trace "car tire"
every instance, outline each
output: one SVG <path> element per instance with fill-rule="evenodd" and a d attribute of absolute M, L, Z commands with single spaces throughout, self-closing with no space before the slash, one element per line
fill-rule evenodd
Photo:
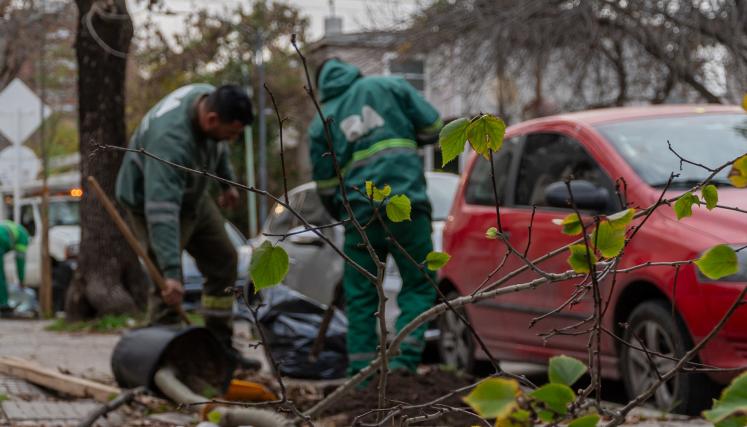
<path fill-rule="evenodd" d="M 643 302 L 633 310 L 627 321 L 627 327 L 623 335 L 625 341 L 639 347 L 643 343 L 647 349 L 679 359 L 693 346 L 688 330 L 677 314 L 673 318 L 670 302 L 661 300 Z M 650 400 L 658 409 L 671 412 L 694 415 L 709 407 L 712 397 L 715 393 L 716 385 L 704 374 L 680 373 L 658 388 Z M 634 349 L 623 343 L 621 350 L 620 361 L 621 371 L 628 398 L 633 399 L 657 380 L 658 376 L 653 366 L 662 374 L 674 367 L 676 361 L 650 355 L 651 361 L 644 351 Z"/>
<path fill-rule="evenodd" d="M 436 319 L 436 324 L 439 330 L 439 337 L 437 343 L 438 352 L 441 363 L 451 368 L 468 372 L 472 372 L 475 366 L 475 362 L 474 351 L 475 347 L 474 340 L 468 327 L 459 318 L 453 310 L 447 310 Z M 449 300 L 459 296 L 458 292 L 452 291 L 445 296 Z M 463 307 L 454 309 L 460 314 L 466 318 L 467 314 Z"/>

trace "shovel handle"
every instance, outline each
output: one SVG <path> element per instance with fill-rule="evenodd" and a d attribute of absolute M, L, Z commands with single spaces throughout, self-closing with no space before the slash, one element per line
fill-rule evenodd
<path fill-rule="evenodd" d="M 145 265 L 148 274 L 151 279 L 162 292 L 166 287 L 165 281 L 160 272 L 129 228 L 126 223 L 117 210 L 112 202 L 103 190 L 96 179 L 92 176 L 88 176 L 87 180 L 89 184 L 109 215 L 132 249 Z M 180 303 L 173 306 L 173 307 L 181 319 L 188 325 L 191 324 Z"/>

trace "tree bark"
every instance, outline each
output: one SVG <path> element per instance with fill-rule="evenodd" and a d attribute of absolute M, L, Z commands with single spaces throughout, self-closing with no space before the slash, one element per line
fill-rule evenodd
<path fill-rule="evenodd" d="M 113 151 L 97 150 L 97 144 L 109 144 L 122 146 L 126 144 L 125 113 L 125 82 L 126 56 L 133 34 L 133 27 L 124 0 L 75 0 L 79 13 L 78 29 L 75 44 L 78 68 L 79 123 L 81 163 L 80 168 L 82 178 L 93 175 L 107 193 L 113 194 L 116 177 L 123 155 Z M 147 293 L 146 282 L 137 259 L 94 194 L 89 191 L 86 180 L 82 179 L 84 194 L 81 201 L 81 235 L 79 265 L 66 298 L 66 314 L 69 319 L 91 318 L 107 314 L 132 313 L 144 308 Z"/>

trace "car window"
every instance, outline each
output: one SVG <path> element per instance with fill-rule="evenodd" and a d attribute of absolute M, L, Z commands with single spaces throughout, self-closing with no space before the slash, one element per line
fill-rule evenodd
<path fill-rule="evenodd" d="M 316 191 L 317 190 L 307 190 L 304 198 L 304 202 L 299 211 L 302 217 L 311 225 L 318 226 L 330 224 L 334 222 L 334 221 L 329 215 L 323 205 Z M 303 225 L 299 221 L 298 225 Z"/>
<path fill-rule="evenodd" d="M 49 226 L 72 225 L 80 225 L 79 204 L 77 200 L 67 200 L 61 201 L 60 200 L 49 203 Z"/>
<path fill-rule="evenodd" d="M 457 189 L 459 184 L 459 179 L 457 175 L 449 174 L 434 174 L 426 174 L 427 188 L 427 193 L 432 206 L 432 220 L 439 221 L 445 220 L 449 212 Z"/>
<path fill-rule="evenodd" d="M 465 196 L 465 201 L 470 204 L 495 206 L 495 197 L 491 180 L 491 170 L 489 161 L 480 155 L 477 160 L 468 181 Z M 503 150 L 494 156 L 495 182 L 499 204 L 504 204 L 506 183 L 507 184 L 510 171 L 510 167 L 513 154 L 511 150 Z"/>
<path fill-rule="evenodd" d="M 227 221 L 224 223 L 224 227 L 229 238 L 234 247 L 238 248 L 238 247 L 246 245 L 246 239 L 243 235 L 234 225 Z"/>
<path fill-rule="evenodd" d="M 298 225 L 299 221 L 291 212 L 282 205 L 277 202 L 273 207 L 266 221 L 266 229 L 268 233 L 275 234 L 285 234 L 292 228 Z M 289 204 L 294 210 L 298 210 L 301 205 L 302 207 L 305 192 L 297 192 L 289 195 Z"/>
<path fill-rule="evenodd" d="M 607 188 L 611 195 L 615 193 L 611 181 L 601 169 L 596 162 L 584 149 L 578 141 L 560 134 L 545 133 L 528 135 L 522 153 L 516 184 L 515 197 L 515 204 L 531 206 L 548 206 L 545 197 L 545 188 L 552 183 L 564 180 L 567 176 L 572 176 L 577 180 L 586 180 L 600 187 Z"/>
<path fill-rule="evenodd" d="M 30 236 L 35 236 L 36 228 L 36 224 L 34 218 L 33 209 L 33 205 L 22 205 L 20 214 L 21 218 L 21 224 L 28 232 Z"/>

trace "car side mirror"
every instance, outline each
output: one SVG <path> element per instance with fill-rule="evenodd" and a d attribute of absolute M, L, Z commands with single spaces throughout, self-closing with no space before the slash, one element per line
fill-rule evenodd
<path fill-rule="evenodd" d="M 298 245 L 307 245 L 318 246 L 320 247 L 324 245 L 324 240 L 313 231 L 307 229 L 303 226 L 291 228 L 288 233 L 289 234 L 287 240 L 291 243 Z"/>
<path fill-rule="evenodd" d="M 602 211 L 607 208 L 610 196 L 607 189 L 599 187 L 588 181 L 582 180 L 572 180 L 570 184 L 574 202 L 579 210 Z M 565 182 L 559 181 L 547 186 L 545 190 L 545 199 L 547 204 L 552 207 L 567 208 L 571 208 L 571 199 L 568 191 L 568 187 Z"/>

